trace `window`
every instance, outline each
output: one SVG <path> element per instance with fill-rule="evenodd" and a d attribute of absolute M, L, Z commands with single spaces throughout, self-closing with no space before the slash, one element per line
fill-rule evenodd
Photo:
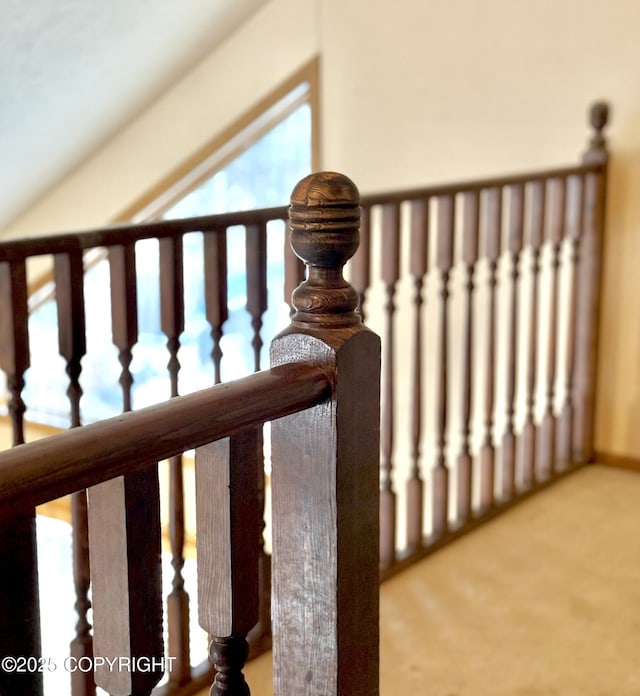
<path fill-rule="evenodd" d="M 285 87 L 235 133 L 205 156 L 140 210 L 135 219 L 174 218 L 284 205 L 295 182 L 312 170 L 314 134 L 314 80 L 306 76 Z M 111 338 L 108 262 L 103 255 L 85 274 L 85 299 L 87 330 L 87 353 L 82 364 L 81 384 L 84 392 L 81 402 L 82 422 L 92 422 L 121 412 L 121 393 L 117 385 L 121 368 Z M 168 398 L 166 335 L 161 332 L 157 240 L 146 240 L 136 245 L 139 340 L 133 350 L 133 405 L 136 409 Z M 32 338 L 32 365 L 27 374 L 24 400 L 28 405 L 27 419 L 64 427 L 68 424 L 67 380 L 63 358 L 52 359 L 52 347 L 57 345 L 56 312 L 52 298 L 32 313 L 29 326 Z M 213 383 L 210 328 L 204 314 L 202 234 L 193 232 L 184 237 L 185 325 L 180 351 L 180 393 L 187 393 Z M 232 228 L 227 231 L 229 315 L 221 345 L 223 353 L 222 377 L 226 380 L 246 374 L 253 369 L 250 317 L 245 310 L 244 228 Z M 288 321 L 288 309 L 282 300 L 284 225 L 274 222 L 268 229 L 268 274 L 269 308 L 263 318 L 262 338 L 265 344 Z"/>

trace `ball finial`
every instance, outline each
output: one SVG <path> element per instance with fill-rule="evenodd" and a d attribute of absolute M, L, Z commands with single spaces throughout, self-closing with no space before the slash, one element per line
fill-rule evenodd
<path fill-rule="evenodd" d="M 609 115 L 609 105 L 603 101 L 598 101 L 591 105 L 589 116 L 590 116 L 590 123 L 594 130 L 600 133 L 608 123 Z"/>
<path fill-rule="evenodd" d="M 609 118 L 609 105 L 604 101 L 597 101 L 592 104 L 589 111 L 589 122 L 594 131 L 589 143 L 589 147 L 583 158 L 585 163 L 605 163 L 608 157 L 606 145 L 606 140 L 602 132 L 608 124 Z"/>
<path fill-rule="evenodd" d="M 358 300 L 357 293 L 343 278 L 342 271 L 344 265 L 357 249 L 359 240 L 359 224 L 360 214 L 358 189 L 348 177 L 334 172 L 322 172 L 309 175 L 298 183 L 292 192 L 290 210 L 291 246 L 298 257 L 308 266 L 308 278 L 294 291 L 292 299 L 296 312 L 293 317 L 293 323 L 317 326 L 345 326 L 358 324 L 360 320 L 355 312 Z"/>

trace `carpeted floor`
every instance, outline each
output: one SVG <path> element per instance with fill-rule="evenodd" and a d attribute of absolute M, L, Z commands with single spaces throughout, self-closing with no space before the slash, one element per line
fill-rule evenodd
<path fill-rule="evenodd" d="M 381 693 L 385 696 L 407 695 L 454 696 L 639 696 L 640 688 L 640 475 L 632 472 L 593 466 L 577 473 L 383 585 L 381 592 Z M 253 696 L 272 695 L 270 653 L 246 666 L 246 674 Z"/>

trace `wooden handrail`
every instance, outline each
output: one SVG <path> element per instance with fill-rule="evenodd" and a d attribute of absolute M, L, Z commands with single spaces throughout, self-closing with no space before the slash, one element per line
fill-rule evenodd
<path fill-rule="evenodd" d="M 110 246 L 134 242 L 145 239 L 159 239 L 197 231 L 204 232 L 239 225 L 257 224 L 269 221 L 287 218 L 288 210 L 285 206 L 204 216 L 139 223 L 132 223 L 96 229 L 80 230 L 16 240 L 0 242 L 0 261 L 13 261 L 38 255 L 62 253 L 74 249 L 85 250 L 102 246 Z"/>
<path fill-rule="evenodd" d="M 37 505 L 131 472 L 142 469 L 150 464 L 212 441 L 235 434 L 245 428 L 290 414 L 321 402 L 331 392 L 331 379 L 328 369 L 316 364 L 296 363 L 277 367 L 195 393 L 79 428 L 48 438 L 14 448 L 0 455 L 0 499 L 2 503 L 2 515 L 10 515 L 16 508 Z"/>
<path fill-rule="evenodd" d="M 85 250 L 97 247 L 123 244 L 151 238 L 158 239 L 194 231 L 204 232 L 236 225 L 249 225 L 287 218 L 287 206 L 177 219 L 119 225 L 98 229 L 80 230 L 30 238 L 0 242 L 0 261 L 15 261 L 38 255 L 59 253 L 75 249 Z M 524 173 L 515 175 L 463 181 L 385 193 L 375 193 L 362 196 L 361 205 L 366 207 L 436 196 L 450 195 L 549 179 L 602 171 L 605 164 L 596 160 L 576 165 Z"/>
<path fill-rule="evenodd" d="M 377 205 L 382 205 L 431 197 L 443 197 L 495 188 L 500 188 L 557 178 L 561 179 L 566 177 L 599 172 L 603 171 L 605 163 L 593 160 L 579 164 L 542 170 L 530 171 L 512 175 L 491 177 L 482 179 L 474 179 L 403 190 L 395 192 L 369 194 L 361 196 L 361 206 L 366 207 Z"/>

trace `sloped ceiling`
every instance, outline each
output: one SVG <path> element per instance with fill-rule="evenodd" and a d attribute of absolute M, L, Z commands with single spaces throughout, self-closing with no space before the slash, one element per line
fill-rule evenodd
<path fill-rule="evenodd" d="M 265 0 L 0 0 L 0 229 L 95 150 L 245 21 Z"/>

